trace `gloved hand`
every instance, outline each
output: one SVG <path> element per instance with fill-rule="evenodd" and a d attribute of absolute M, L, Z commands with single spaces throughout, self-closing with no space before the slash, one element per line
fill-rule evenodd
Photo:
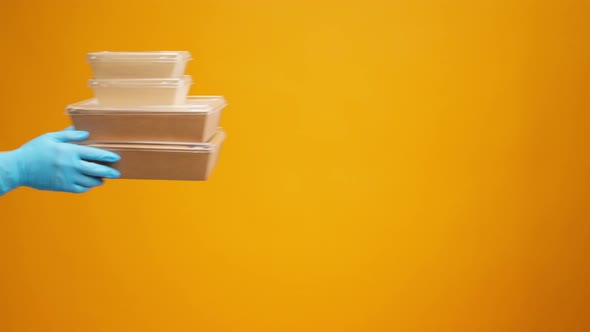
<path fill-rule="evenodd" d="M 118 171 L 109 167 L 95 163 L 90 161 L 109 162 L 117 162 L 120 158 L 117 154 L 100 149 L 73 144 L 69 142 L 82 141 L 88 137 L 88 132 L 82 131 L 76 131 L 71 127 L 63 131 L 45 134 L 27 143 L 18 149 L 7 153 L 0 154 L 0 176 L 8 177 L 2 186 L 2 181 L 0 177 L 0 196 L 4 192 L 20 186 L 26 186 L 41 190 L 59 191 L 77 193 L 82 193 L 103 183 L 102 178 L 116 178 L 120 176 Z"/>

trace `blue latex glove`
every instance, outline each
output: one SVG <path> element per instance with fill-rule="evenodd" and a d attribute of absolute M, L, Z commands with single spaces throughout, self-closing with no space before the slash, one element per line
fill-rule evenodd
<path fill-rule="evenodd" d="M 83 193 L 94 187 L 103 184 L 102 178 L 116 178 L 120 176 L 118 171 L 109 167 L 92 162 L 92 161 L 107 162 L 117 162 L 120 158 L 117 154 L 100 149 L 72 144 L 70 142 L 82 141 L 88 137 L 88 132 L 82 131 L 76 131 L 71 127 L 63 131 L 45 134 L 27 143 L 18 149 L 10 152 L 0 153 L 0 195 L 5 193 L 19 186 L 26 186 L 41 190 L 58 191 L 76 193 Z"/>

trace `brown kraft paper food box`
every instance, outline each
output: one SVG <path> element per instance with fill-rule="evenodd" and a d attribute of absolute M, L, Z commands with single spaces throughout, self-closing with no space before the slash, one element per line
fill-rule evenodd
<path fill-rule="evenodd" d="M 222 110 L 226 105 L 225 98 L 218 96 L 190 96 L 185 105 L 171 106 L 130 106 L 108 107 L 99 105 L 96 100 L 88 100 L 68 106 L 66 110 L 76 128 L 90 132 L 89 140 L 104 142 L 179 142 L 186 143 L 207 142 L 215 133 L 219 124 Z"/>
<path fill-rule="evenodd" d="M 225 136 L 225 132 L 220 128 L 208 143 L 183 144 L 163 143 L 106 143 L 89 141 L 78 143 L 82 145 L 104 149 L 119 154 L 121 158 L 120 162 L 104 164 L 119 170 L 122 179 L 184 180 L 203 181 L 208 179 L 216 165 Z"/>

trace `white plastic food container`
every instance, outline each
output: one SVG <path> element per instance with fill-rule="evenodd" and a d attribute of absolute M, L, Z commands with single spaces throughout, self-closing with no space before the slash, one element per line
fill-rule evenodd
<path fill-rule="evenodd" d="M 87 54 L 87 59 L 91 66 L 95 77 L 98 78 L 179 78 L 184 75 L 187 62 L 193 59 L 188 51 L 161 51 L 159 52 L 96 52 Z"/>
<path fill-rule="evenodd" d="M 131 141 L 148 142 L 207 142 L 215 133 L 220 121 L 221 113 L 226 104 L 225 98 L 219 96 L 189 96 L 186 103 L 181 105 L 167 106 L 100 106 L 95 98 L 67 106 L 66 111 L 76 128 L 90 133 L 88 140 L 106 142 L 126 142 Z"/>
<path fill-rule="evenodd" d="M 124 142 L 118 143 L 114 142 L 108 143 L 88 141 L 77 143 L 79 144 L 108 150 L 121 155 L 121 160 L 115 163 L 105 163 L 120 171 L 122 179 L 180 180 L 202 181 L 207 180 L 217 163 L 221 147 L 225 137 L 224 131 L 220 127 L 211 140 L 205 143 L 187 144 L 163 142 L 141 143 Z"/>
<path fill-rule="evenodd" d="M 155 79 L 103 79 L 95 78 L 89 80 L 89 85 L 93 90 L 94 94 L 97 99 L 99 104 L 104 106 L 157 105 L 178 105 L 185 104 L 192 81 L 190 76 L 186 75 L 181 78 Z"/>

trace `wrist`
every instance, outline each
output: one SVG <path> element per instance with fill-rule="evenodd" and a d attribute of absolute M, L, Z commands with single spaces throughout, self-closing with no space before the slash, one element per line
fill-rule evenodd
<path fill-rule="evenodd" d="M 20 171 L 18 154 L 17 150 L 13 151 L 5 152 L 0 152 L 0 196 L 20 186 L 21 186 Z"/>

